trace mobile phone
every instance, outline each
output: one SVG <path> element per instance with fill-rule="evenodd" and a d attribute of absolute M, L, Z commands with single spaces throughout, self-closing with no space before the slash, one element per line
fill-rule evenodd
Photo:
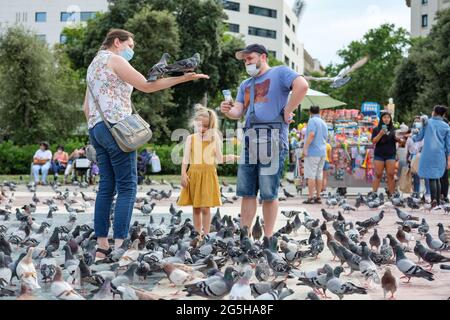
<path fill-rule="evenodd" d="M 233 100 L 232 95 L 230 90 L 226 89 L 227 90 L 222 90 L 222 91 L 225 101 L 232 102 Z"/>

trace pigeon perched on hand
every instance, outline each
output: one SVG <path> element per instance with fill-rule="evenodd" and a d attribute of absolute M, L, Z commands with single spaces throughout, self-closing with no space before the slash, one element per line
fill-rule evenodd
<path fill-rule="evenodd" d="M 148 82 L 156 81 L 159 78 L 163 77 L 166 72 L 166 67 L 168 66 L 167 59 L 171 56 L 167 53 L 163 53 L 163 54 L 160 60 L 154 65 L 152 67 L 149 71 L 148 76 Z"/>

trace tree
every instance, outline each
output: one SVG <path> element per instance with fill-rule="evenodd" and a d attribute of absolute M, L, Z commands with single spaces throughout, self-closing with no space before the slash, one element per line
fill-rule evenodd
<path fill-rule="evenodd" d="M 429 114 L 433 106 L 437 104 L 450 104 L 450 85 L 448 79 L 450 79 L 450 44 L 448 40 L 450 32 L 450 9 L 439 12 L 437 16 L 437 22 L 432 28 L 428 37 L 413 39 L 412 47 L 410 48 L 408 58 L 404 60 L 397 70 L 395 80 L 392 87 L 392 94 L 399 110 L 400 120 L 405 121 L 411 121 L 412 117 L 422 113 Z"/>
<path fill-rule="evenodd" d="M 450 44 L 449 40 L 450 30 L 450 9 L 438 13 L 437 18 L 437 22 L 432 28 L 428 37 L 417 45 L 412 48 L 410 55 L 411 61 L 417 65 L 417 71 L 423 78 L 423 84 L 413 107 L 417 110 L 422 110 L 429 114 L 433 106 L 439 104 L 443 104 L 450 105 Z"/>
<path fill-rule="evenodd" d="M 149 7 L 145 7 L 133 16 L 125 25 L 125 29 L 135 34 L 135 40 L 137 44 L 135 48 L 136 53 L 133 65 L 137 70 L 146 75 L 149 69 L 149 61 L 158 61 L 161 56 L 161 52 L 166 52 L 175 57 L 179 51 L 179 36 L 175 18 L 167 11 L 153 11 Z M 170 89 L 148 94 L 137 91 L 134 94 L 134 100 L 135 104 L 140 110 L 140 114 L 149 121 L 154 133 L 153 139 L 167 142 L 170 135 L 167 114 L 169 110 L 175 109 L 175 105 L 172 101 L 172 94 L 173 90 Z M 164 33 L 164 37 L 160 36 Z"/>
<path fill-rule="evenodd" d="M 37 38 L 35 34 L 21 26 L 13 26 L 3 31 L 0 37 L 0 97 L 0 126 L 6 134 L 14 143 L 21 144 L 40 141 L 44 139 L 51 141 L 69 136 L 82 122 L 83 116 L 81 107 L 82 101 L 78 74 L 70 69 L 66 56 L 58 50 L 51 51 L 43 41 Z"/>

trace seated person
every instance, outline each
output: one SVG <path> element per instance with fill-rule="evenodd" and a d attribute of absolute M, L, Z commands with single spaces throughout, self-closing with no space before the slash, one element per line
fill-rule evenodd
<path fill-rule="evenodd" d="M 47 182 L 46 179 L 51 165 L 52 155 L 51 151 L 49 149 L 49 144 L 46 142 L 41 142 L 39 150 L 38 149 L 34 155 L 33 160 L 33 165 L 32 169 L 35 183 L 39 185 L 39 170 L 42 174 L 42 184 L 46 186 Z"/>
<path fill-rule="evenodd" d="M 75 162 L 77 159 L 86 157 L 86 151 L 84 146 L 77 149 L 76 149 L 70 154 L 67 167 L 66 168 L 64 175 L 64 183 L 67 183 L 67 179 L 70 174 L 73 180 L 75 177 L 75 171 L 73 170 Z"/>
<path fill-rule="evenodd" d="M 69 158 L 68 153 L 64 151 L 64 147 L 60 145 L 57 148 L 57 150 L 53 156 L 52 169 L 54 176 L 55 181 L 57 180 L 59 171 L 64 170 L 64 172 L 66 168 L 68 163 Z"/>

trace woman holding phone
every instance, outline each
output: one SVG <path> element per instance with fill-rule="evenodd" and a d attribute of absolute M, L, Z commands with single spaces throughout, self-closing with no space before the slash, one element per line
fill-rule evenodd
<path fill-rule="evenodd" d="M 395 179 L 396 153 L 396 145 L 397 139 L 396 137 L 391 114 L 387 112 L 383 112 L 381 115 L 381 120 L 376 128 L 374 128 L 372 135 L 372 140 L 375 145 L 374 157 L 375 177 L 372 186 L 373 192 L 377 193 L 385 169 L 386 171 L 388 190 L 388 198 L 395 192 Z"/>

